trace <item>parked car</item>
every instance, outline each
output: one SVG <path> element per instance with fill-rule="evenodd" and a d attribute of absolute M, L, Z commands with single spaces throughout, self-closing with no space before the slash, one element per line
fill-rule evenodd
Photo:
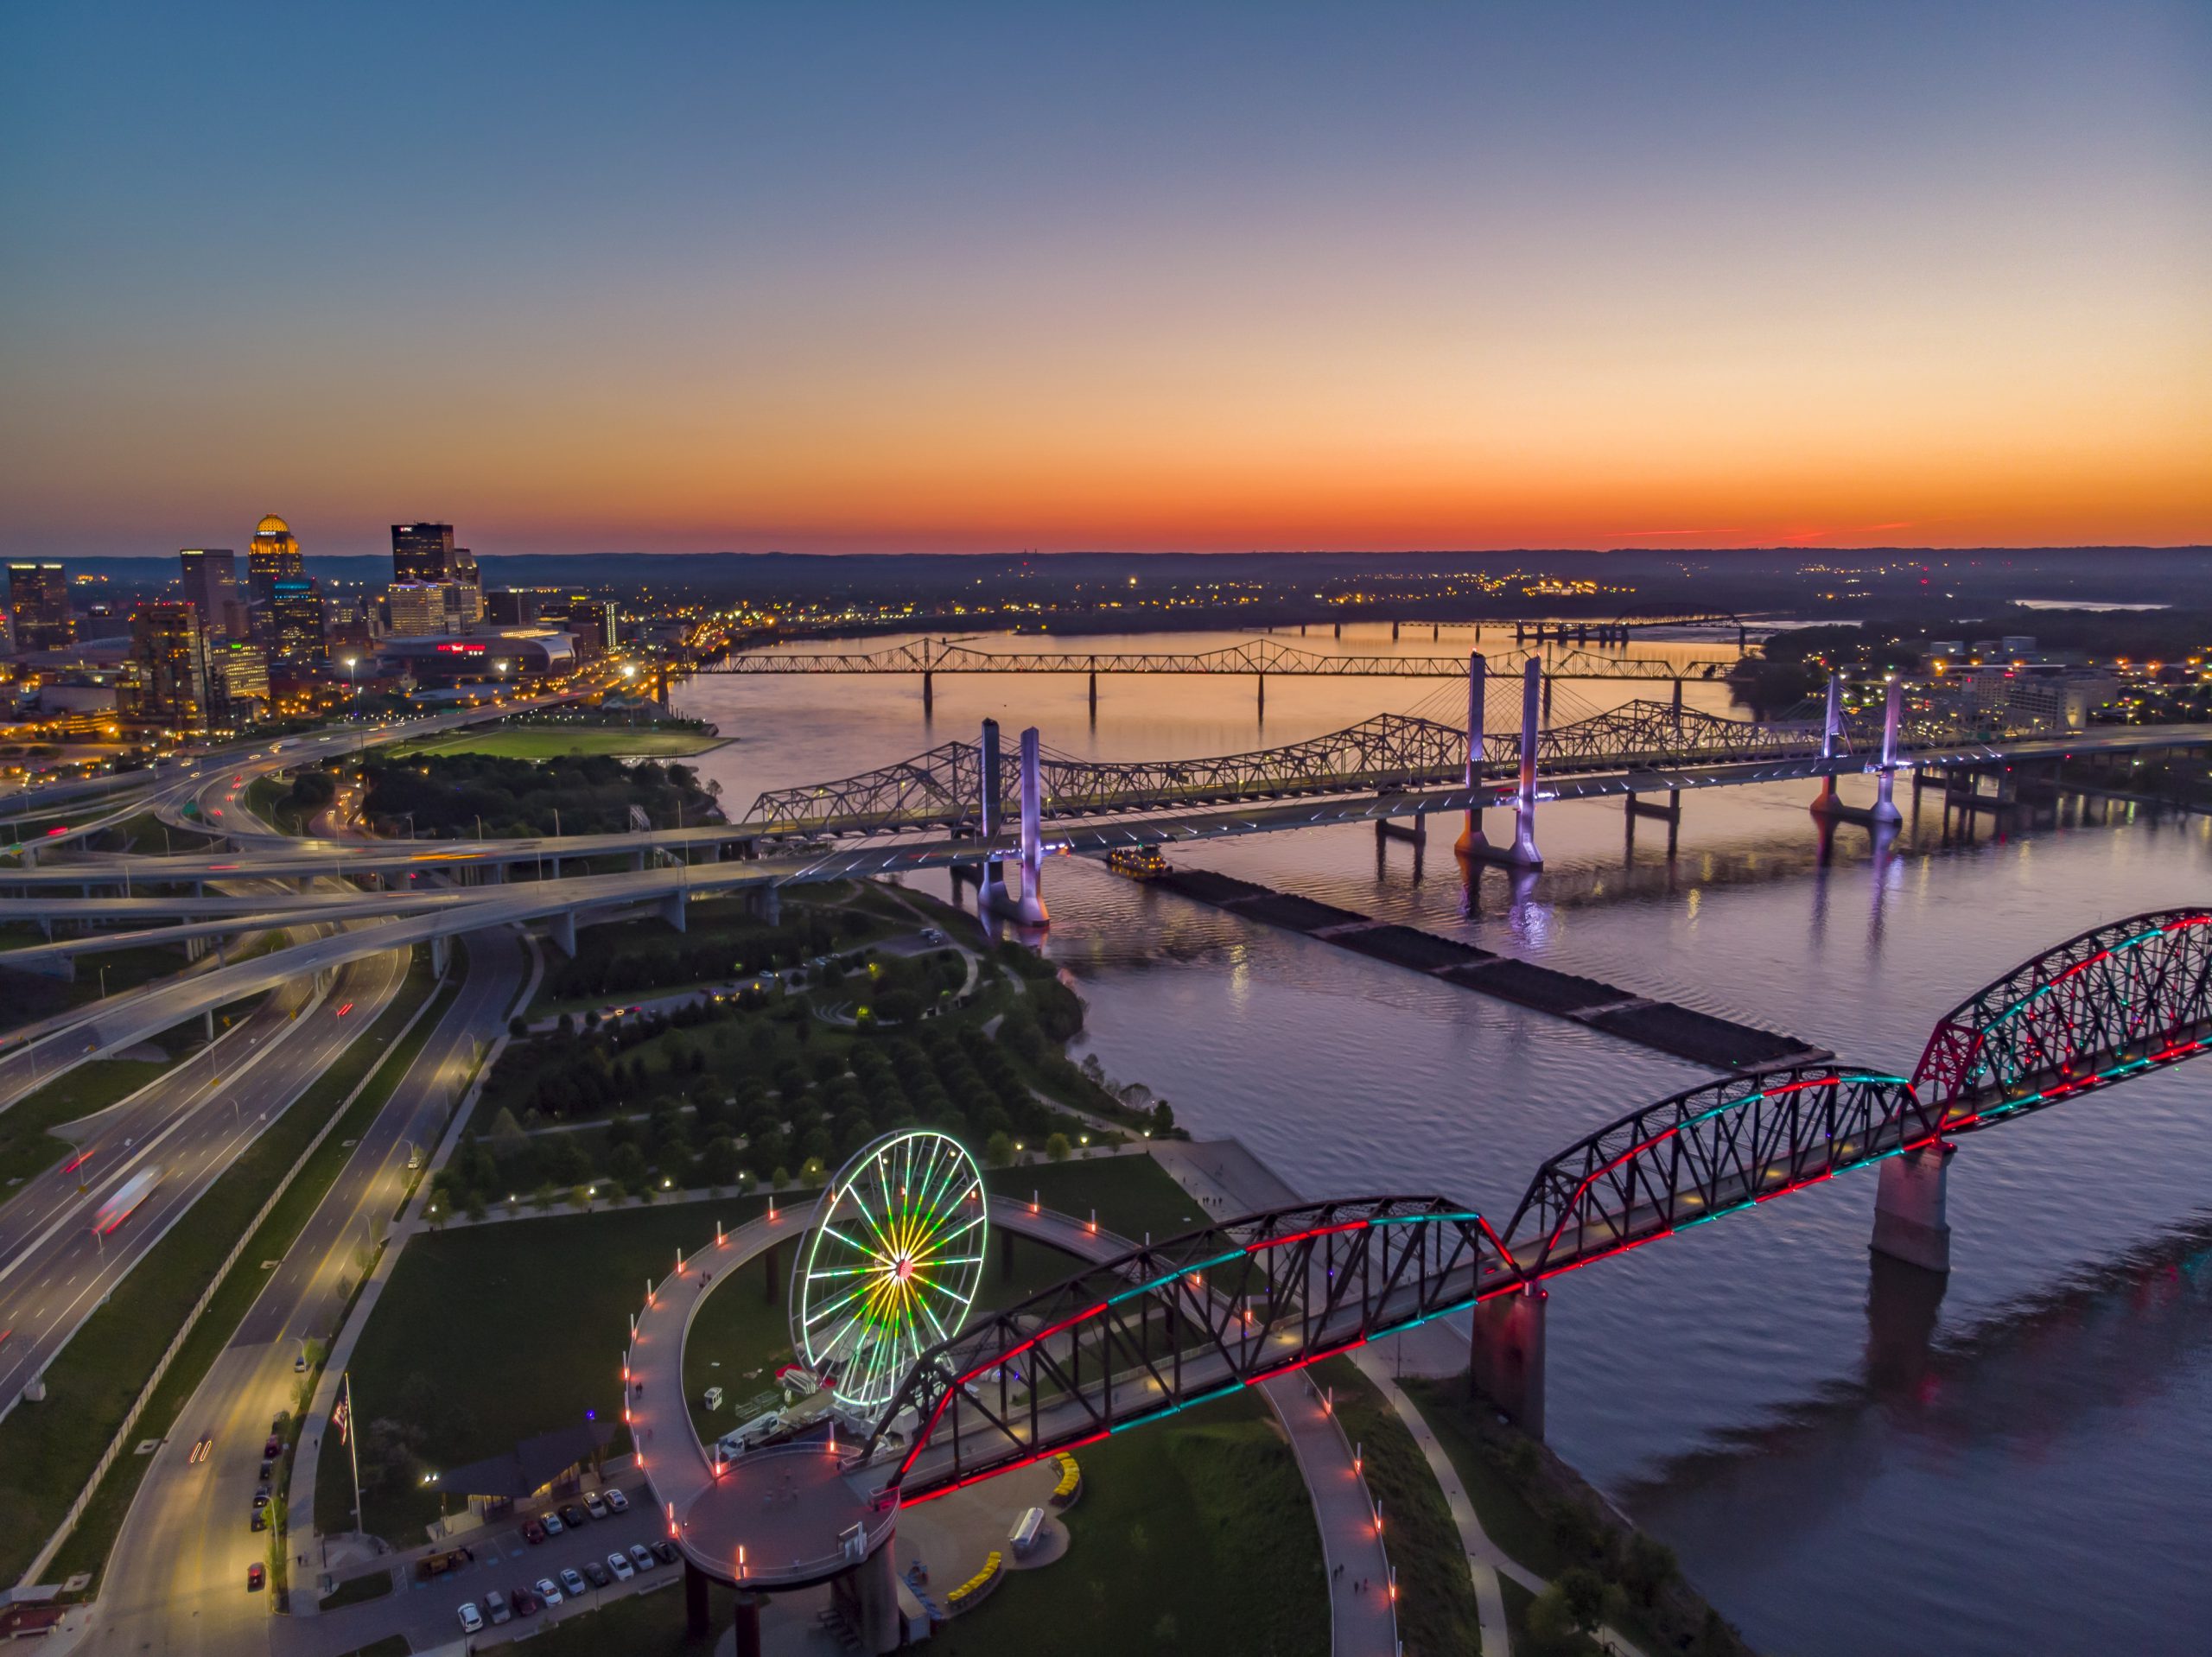
<path fill-rule="evenodd" d="M 626 1555 L 619 1552 L 612 1552 L 606 1558 L 607 1565 L 616 1579 L 627 1581 L 635 1576 L 635 1569 Z"/>
<path fill-rule="evenodd" d="M 484 1609 L 491 1623 L 499 1626 L 512 1619 L 512 1614 L 503 1594 L 499 1590 L 493 1590 L 485 1593 Z"/>
<path fill-rule="evenodd" d="M 642 1544 L 632 1545 L 627 1552 L 635 1570 L 641 1573 L 647 1572 L 654 1568 L 655 1559 L 649 1549 Z"/>
<path fill-rule="evenodd" d="M 458 1615 L 461 1625 L 465 1635 L 471 1635 L 481 1631 L 485 1625 L 482 1617 L 474 1603 L 463 1603 L 458 1609 Z"/>
<path fill-rule="evenodd" d="M 565 1595 L 569 1597 L 581 1597 L 587 1590 L 588 1585 L 582 1573 L 573 1568 L 563 1568 L 559 1574 L 559 1579 Z"/>
<path fill-rule="evenodd" d="M 609 1585 L 613 1578 L 607 1567 L 595 1560 L 587 1560 L 581 1569 L 594 1588 L 604 1588 Z"/>
<path fill-rule="evenodd" d="M 266 1529 L 268 1526 L 268 1517 L 264 1509 L 257 1507 L 252 1512 L 250 1523 L 250 1528 L 252 1532 L 258 1533 Z"/>
<path fill-rule="evenodd" d="M 264 1458 L 260 1464 L 258 1477 L 265 1482 L 270 1478 L 275 1461 L 271 1458 Z"/>
<path fill-rule="evenodd" d="M 265 1568 L 262 1563 L 255 1562 L 249 1565 L 247 1574 L 247 1586 L 249 1592 L 260 1591 L 265 1585 Z"/>
<path fill-rule="evenodd" d="M 560 1514 L 556 1511 L 548 1509 L 537 1521 L 540 1524 L 545 1535 L 550 1537 L 562 1534 L 566 1527 Z"/>
<path fill-rule="evenodd" d="M 563 1603 L 563 1595 L 562 1590 L 556 1586 L 550 1578 L 538 1579 L 534 1585 L 534 1590 L 542 1604 L 548 1608 Z"/>
<path fill-rule="evenodd" d="M 588 1522 L 586 1512 L 582 1508 L 574 1503 L 563 1505 L 560 1510 L 560 1516 L 565 1524 L 571 1528 L 581 1529 Z"/>
<path fill-rule="evenodd" d="M 675 1544 L 665 1539 L 658 1539 L 651 1545 L 653 1556 L 664 1565 L 675 1565 L 679 1558 L 679 1552 Z"/>
<path fill-rule="evenodd" d="M 273 1432 L 265 1442 L 263 1454 L 265 1460 L 273 1460 L 281 1454 L 283 1447 L 281 1434 Z"/>
<path fill-rule="evenodd" d="M 253 1498 L 253 1508 L 258 1510 L 267 1506 L 270 1499 L 270 1489 L 267 1484 L 258 1487 Z"/>
<path fill-rule="evenodd" d="M 586 1495 L 583 1505 L 593 1520 L 604 1520 L 607 1515 L 607 1506 L 598 1492 L 590 1492 Z"/>
<path fill-rule="evenodd" d="M 509 1601 L 513 1614 L 518 1617 L 535 1614 L 541 1609 L 542 1602 L 529 1587 L 518 1587 L 510 1591 Z"/>
<path fill-rule="evenodd" d="M 608 1488 L 602 1493 L 606 1507 L 616 1513 L 624 1513 L 629 1510 L 630 1501 L 626 1494 L 619 1489 Z"/>
<path fill-rule="evenodd" d="M 526 1543 L 534 1546 L 541 1543 L 545 1540 L 548 1533 L 543 1523 L 536 1518 L 526 1520 L 522 1527 L 522 1533 Z"/>

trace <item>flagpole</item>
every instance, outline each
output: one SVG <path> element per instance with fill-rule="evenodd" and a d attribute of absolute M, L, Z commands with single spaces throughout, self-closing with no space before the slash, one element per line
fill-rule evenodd
<path fill-rule="evenodd" d="M 365 1534 L 362 1519 L 362 1506 L 358 1463 L 358 1433 L 351 1389 L 350 1374 L 349 1370 L 343 1373 L 341 1377 L 345 1393 L 346 1416 L 344 1435 L 348 1450 L 355 1495 L 354 1509 L 356 1534 Z"/>

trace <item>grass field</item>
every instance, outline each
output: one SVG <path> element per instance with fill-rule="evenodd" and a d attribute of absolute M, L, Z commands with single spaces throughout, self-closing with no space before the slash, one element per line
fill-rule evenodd
<path fill-rule="evenodd" d="M 931 1644 L 944 1657 L 994 1657 L 1007 1652 L 1052 1652 L 1056 1657 L 1117 1657 L 1130 1652 L 1253 1653 L 1254 1657 L 1325 1657 L 1331 1647 L 1325 1573 L 1312 1506 L 1292 1455 L 1261 1398 L 1243 1393 L 1078 1451 L 1084 1494 L 1065 1517 L 1071 1540 L 1066 1557 L 1041 1570 L 1011 1573 L 981 1606 L 944 1625 Z"/>
<path fill-rule="evenodd" d="M 205 1192 L 191 1210 L 121 1283 L 47 1369 L 53 1400 L 69 1400 L 63 1408 L 19 1407 L 0 1424 L 0 1463 L 19 1497 L 0 1501 L 0 1574 L 20 1569 L 65 1513 L 179 1325 L 181 1311 L 195 1302 L 236 1239 L 334 1108 L 387 1051 L 407 1013 L 431 987 L 423 974 L 412 978 L 391 1008 Z M 311 1177 L 327 1157 L 310 1165 L 258 1234 L 268 1253 L 247 1248 L 139 1419 L 141 1437 L 163 1437 L 265 1281 L 257 1261 L 282 1251 L 313 1209 Z M 148 1463 L 142 1457 L 119 1457 L 54 1562 L 63 1573 L 99 1570 Z M 343 1134 L 334 1133 L 325 1146 L 334 1152 Z"/>
<path fill-rule="evenodd" d="M 353 1383 L 363 1421 L 395 1418 L 421 1433 L 416 1452 L 429 1468 L 453 1467 L 507 1450 L 520 1438 L 582 1420 L 588 1409 L 619 1419 L 628 1314 L 641 1303 L 646 1281 L 667 1274 L 679 1247 L 688 1254 L 711 1242 L 716 1220 L 734 1227 L 764 1209 L 762 1197 L 665 1206 L 644 1206 L 459 1228 L 412 1238 L 384 1288 L 350 1362 Z M 365 1457 L 362 1468 L 366 1527 L 403 1546 L 421 1541 L 420 1527 L 438 1517 L 438 1497 L 413 1482 L 382 1484 Z M 350 1526 L 350 1478 L 334 1435 L 326 1435 L 317 1487 L 317 1526 L 335 1530 Z M 456 1349 L 500 1354 L 498 1364 L 450 1362 Z"/>
<path fill-rule="evenodd" d="M 988 1172 L 985 1184 L 993 1193 L 1023 1198 L 1035 1192 L 1042 1206 L 1087 1219 L 1095 1209 L 1100 1227 L 1140 1243 L 1147 1233 L 1158 1242 L 1206 1223 L 1200 1206 L 1150 1156 L 1122 1155 L 1028 1165 Z"/>
<path fill-rule="evenodd" d="M 438 755 L 467 753 L 535 760 L 575 755 L 677 759 L 702 754 L 722 745 L 721 739 L 690 731 L 580 725 L 509 727 L 463 732 L 405 746 L 403 753 Z"/>
<path fill-rule="evenodd" d="M 14 1195 L 23 1183 L 60 1161 L 69 1149 L 69 1142 L 52 1135 L 48 1130 L 107 1108 L 166 1073 L 168 1064 L 121 1059 L 98 1059 L 76 1067 L 0 1114 L 0 1203 Z"/>
<path fill-rule="evenodd" d="M 1476 1654 L 1481 1649 L 1478 1616 L 1466 1558 L 1445 1498 L 1420 1448 L 1387 1400 L 1350 1359 L 1336 1356 L 1312 1369 L 1318 1385 L 1332 1388 L 1343 1431 L 1363 1447 L 1365 1480 L 1386 1516 L 1385 1550 L 1398 1576 L 1401 1635 L 1408 1654 Z"/>
<path fill-rule="evenodd" d="M 318 1609 L 328 1611 L 385 1597 L 393 1591 L 393 1581 L 391 1569 L 387 1568 L 341 1582 L 334 1591 L 318 1600 Z"/>

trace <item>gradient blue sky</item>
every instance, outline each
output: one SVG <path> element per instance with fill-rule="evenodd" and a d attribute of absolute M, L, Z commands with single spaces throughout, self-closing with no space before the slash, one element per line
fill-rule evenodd
<path fill-rule="evenodd" d="M 312 554 L 378 550 L 393 518 L 449 517 L 477 551 L 2164 542 L 2212 540 L 2212 6 L 2189 5 L 1830 6 L 10 7 L 0 27 L 0 552 L 79 556 L 243 543 L 261 512 L 286 515 Z"/>

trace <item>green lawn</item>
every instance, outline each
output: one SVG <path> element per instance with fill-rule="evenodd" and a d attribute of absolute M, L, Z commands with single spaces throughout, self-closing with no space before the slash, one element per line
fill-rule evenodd
<path fill-rule="evenodd" d="M 92 1060 L 60 1076 L 0 1114 L 0 1203 L 14 1194 L 21 1184 L 60 1161 L 70 1151 L 69 1142 L 53 1136 L 48 1130 L 103 1109 L 144 1087 L 166 1071 L 168 1064 L 121 1059 Z"/>
<path fill-rule="evenodd" d="M 430 988 L 427 974 L 413 975 L 392 1007 L 206 1191 L 187 1216 L 121 1283 L 47 1369 L 53 1399 L 70 1400 L 62 1409 L 21 1406 L 0 1424 L 0 1467 L 9 1470 L 10 1495 L 0 1505 L 0 1574 L 22 1569 L 77 1494 L 178 1326 L 181 1311 L 195 1302 L 240 1233 L 331 1113 L 388 1051 L 408 1013 Z M 342 1162 L 342 1132 L 335 1132 L 264 1223 L 212 1302 L 139 1419 L 139 1436 L 164 1437 L 265 1281 L 257 1262 L 283 1252 Z M 99 1570 L 147 1463 L 143 1458 L 123 1457 L 114 1463 L 54 1564 L 64 1574 Z M 366 1089 L 356 1112 L 383 1095 Z"/>
<path fill-rule="evenodd" d="M 422 1540 L 420 1527 L 438 1516 L 438 1498 L 418 1483 L 420 1470 L 454 1467 L 510 1449 L 518 1439 L 583 1420 L 587 1410 L 619 1419 L 628 1314 L 642 1303 L 645 1285 L 671 1270 L 678 1247 L 688 1255 L 711 1244 L 717 1219 L 733 1228 L 764 1210 L 762 1197 L 732 1198 L 719 1202 L 624 1208 L 421 1234 L 409 1242 L 375 1306 L 349 1365 L 362 1421 L 393 1420 L 404 1429 L 412 1460 L 380 1466 L 366 1453 L 361 1465 L 366 1527 L 403 1546 Z M 335 1435 L 326 1435 L 317 1485 L 317 1527 L 334 1530 L 350 1526 L 350 1481 Z M 454 1361 L 461 1351 L 499 1353 L 497 1364 Z"/>
<path fill-rule="evenodd" d="M 1207 1223 L 1201 1207 L 1149 1156 L 1125 1155 L 1070 1160 L 992 1171 L 986 1175 L 986 1185 L 995 1193 L 1024 1199 L 1035 1191 L 1043 1206 L 1088 1219 L 1095 1209 L 1100 1227 L 1140 1243 L 1147 1233 L 1158 1243 Z"/>
<path fill-rule="evenodd" d="M 1007 1652 L 1050 1652 L 1056 1657 L 1121 1657 L 1127 1653 L 1237 1653 L 1259 1657 L 1323 1657 L 1332 1647 L 1325 1573 L 1310 1498 L 1263 1400 L 1244 1393 L 1077 1451 L 1084 1493 L 1065 1516 L 1071 1540 L 1066 1557 L 1038 1571 L 1011 1573 L 980 1606 L 945 1624 L 931 1644 L 944 1657 L 995 1657 Z"/>
<path fill-rule="evenodd" d="M 1453 1464 L 1485 1533 L 1516 1563 L 1548 1579 L 1574 1561 L 1562 1558 L 1546 1522 L 1506 1468 L 1500 1451 L 1473 1432 L 1469 1417 L 1479 1406 L 1468 1399 L 1465 1378 L 1411 1377 L 1402 1382 Z"/>
<path fill-rule="evenodd" d="M 538 760 L 570 755 L 666 758 L 683 758 L 702 753 L 721 746 L 721 740 L 692 731 L 581 725 L 485 727 L 406 745 L 404 754 L 482 754 L 494 757 Z"/>
<path fill-rule="evenodd" d="M 621 1657 L 696 1657 L 714 1647 L 687 1641 L 684 1597 L 672 1579 L 658 1589 L 611 1601 L 604 1608 L 549 1625 L 530 1637 L 524 1648 L 531 1657 L 608 1657 L 608 1654 L 621 1654 Z M 710 1586 L 709 1613 L 711 1626 L 720 1633 L 728 1630 L 734 1613 L 734 1591 L 718 1583 Z"/>
<path fill-rule="evenodd" d="M 130 852 L 139 856 L 190 853 L 218 843 L 210 836 L 164 824 L 150 811 L 141 812 L 92 837 L 90 844 L 93 849 L 113 852 Z"/>
<path fill-rule="evenodd" d="M 1471 1575 L 1451 1512 L 1421 1451 L 1389 1403 L 1350 1359 L 1337 1356 L 1313 1368 L 1317 1384 L 1333 1389 L 1338 1415 L 1346 1434 L 1363 1448 L 1364 1478 L 1384 1514 L 1386 1552 L 1400 1582 L 1400 1632 L 1406 1652 L 1421 1654 L 1474 1654 L 1480 1650 L 1479 1621 Z"/>
<path fill-rule="evenodd" d="M 341 1655 L 341 1657 L 409 1657 L 412 1648 L 404 1635 L 395 1634 Z"/>

